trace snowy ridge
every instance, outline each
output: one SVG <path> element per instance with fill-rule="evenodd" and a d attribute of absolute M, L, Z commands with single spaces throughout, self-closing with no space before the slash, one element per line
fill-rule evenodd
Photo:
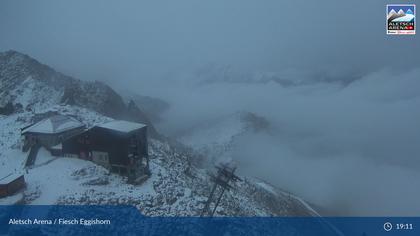
<path fill-rule="evenodd" d="M 230 159 L 227 155 L 233 143 L 235 137 L 239 136 L 247 131 L 247 127 L 245 123 L 241 121 L 241 113 L 235 113 L 230 115 L 217 118 L 204 123 L 199 123 L 176 136 L 177 139 L 182 143 L 190 147 L 197 152 L 207 157 L 206 163 L 209 164 L 216 162 L 223 159 Z"/>
<path fill-rule="evenodd" d="M 0 109 L 1 112 L 7 105 L 10 109 L 9 113 L 25 111 L 32 111 L 36 113 L 58 104 L 64 104 L 77 106 L 86 108 L 116 119 L 122 119 L 144 124 L 148 125 L 149 134 L 155 137 L 159 136 L 148 118 L 136 104 L 132 102 L 126 104 L 120 95 L 107 85 L 98 81 L 83 81 L 64 75 L 28 56 L 15 51 L 9 51 L 5 52 L 0 52 Z"/>
<path fill-rule="evenodd" d="M 194 126 L 181 133 L 176 137 L 183 143 L 191 147 L 196 151 L 207 157 L 214 162 L 223 159 L 230 159 L 229 153 L 237 138 L 250 133 L 266 131 L 270 124 L 266 119 L 250 112 L 235 112 L 235 113 L 212 120 L 205 123 L 201 123 Z"/>
<path fill-rule="evenodd" d="M 230 142 L 233 136 L 237 135 L 245 131 L 245 125 L 241 122 L 239 122 L 239 114 L 235 114 L 219 118 L 208 122 L 203 124 L 199 124 L 179 136 L 179 140 L 184 143 L 196 149 L 204 148 L 209 145 L 221 145 Z"/>
<path fill-rule="evenodd" d="M 181 148 L 175 147 L 171 144 L 151 138 L 149 142 L 149 155 L 151 159 L 151 177 L 142 184 L 137 186 L 127 184 L 125 178 L 109 172 L 105 169 L 91 162 L 74 158 L 54 157 L 44 148 L 39 151 L 35 165 L 25 173 L 27 188 L 21 193 L 22 197 L 19 201 L 25 204 L 127 204 L 134 205 L 146 215 L 157 216 L 195 216 L 200 214 L 212 186 L 206 169 L 199 168 L 193 164 L 195 155 Z M 120 96 L 107 86 L 98 82 L 82 82 L 61 74 L 27 56 L 13 52 L 0 53 L 0 107 L 7 103 L 13 103 L 14 109 L 12 113 L 7 115 L 0 115 L 0 173 L 19 173 L 25 170 L 23 165 L 27 154 L 22 152 L 21 128 L 25 127 L 53 115 L 69 115 L 84 124 L 88 128 L 114 120 L 113 118 L 129 119 L 143 123 L 144 117 L 137 119 L 143 113 L 132 103 L 124 104 Z M 299 201 L 288 194 L 269 187 L 256 184 L 260 181 L 241 176 L 244 181 L 236 183 L 233 190 L 226 192 L 215 214 L 221 216 L 265 216 L 278 215 L 282 216 L 305 215 L 313 215 L 312 211 Z M 234 115 L 232 119 L 221 123 L 221 129 L 215 129 L 215 125 L 210 125 L 207 130 L 200 131 L 215 140 L 215 145 L 224 148 L 235 135 L 239 135 L 245 130 L 256 129 L 255 124 L 265 124 L 256 116 Z M 226 125 L 230 126 L 238 117 L 241 121 L 238 126 L 234 124 L 230 130 L 225 129 Z M 230 131 L 218 137 L 217 131 Z M 205 139 L 197 143 L 197 147 L 205 143 Z M 120 114 L 129 115 L 119 117 Z"/>
<path fill-rule="evenodd" d="M 129 204 L 134 205 L 146 215 L 165 216 L 190 216 L 199 215 L 210 191 L 209 179 L 206 170 L 195 168 L 190 162 L 191 156 L 173 148 L 167 143 L 152 139 L 149 144 L 149 154 L 151 158 L 151 178 L 141 185 L 137 186 L 129 185 L 123 177 L 110 173 L 105 169 L 90 162 L 78 159 L 51 156 L 48 151 L 41 149 L 34 167 L 25 175 L 28 185 L 22 201 L 26 204 Z M 218 215 L 236 215 L 256 216 L 279 215 L 311 215 L 301 203 L 280 192 L 269 191 L 258 186 L 254 180 L 245 178 L 245 181 L 237 183 L 234 190 L 226 193 L 216 213 Z M 9 128 L 0 133 L 0 144 L 4 151 L 0 155 L 0 173 L 22 171 L 22 163 L 27 155 L 19 150 L 21 144 L 20 133 L 15 131 L 31 122 L 34 113 L 28 112 L 24 112 L 0 118 L 0 126 Z M 90 128 L 94 125 L 108 122 L 112 119 L 83 108 L 66 105 L 57 105 L 49 109 L 42 111 L 42 113 L 54 112 L 65 115 L 71 115 L 82 121 Z"/>
<path fill-rule="evenodd" d="M 0 90 L 0 103 L 3 107 L 7 102 L 11 101 L 15 104 L 20 104 L 21 108 L 27 110 L 33 110 L 35 111 L 44 109 L 59 103 L 61 98 L 63 94 L 63 91 L 56 90 L 48 85 L 41 81 L 35 80 L 30 76 L 29 76 L 22 82 L 21 86 L 17 87 L 12 90 Z"/>

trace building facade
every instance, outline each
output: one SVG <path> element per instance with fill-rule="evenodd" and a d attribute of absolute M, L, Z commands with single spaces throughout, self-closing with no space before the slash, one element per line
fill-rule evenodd
<path fill-rule="evenodd" d="M 24 142 L 23 151 L 29 151 L 25 166 L 29 167 L 35 163 L 36 158 L 38 151 L 41 147 L 45 147 L 54 156 L 63 156 L 79 158 L 91 161 L 106 168 L 111 171 L 128 177 L 129 181 L 135 182 L 145 178 L 150 175 L 148 151 L 147 130 L 147 126 L 143 124 L 120 120 L 116 120 L 87 129 L 82 123 L 71 117 L 60 115 L 55 115 L 22 129 L 22 134 L 24 137 Z"/>
<path fill-rule="evenodd" d="M 23 151 L 27 151 L 31 147 L 35 145 L 35 144 L 46 147 L 47 149 L 52 147 L 61 143 L 68 138 L 81 133 L 85 130 L 85 126 L 80 122 L 74 118 L 67 116 L 60 115 L 56 115 L 51 117 L 44 119 L 37 123 L 31 125 L 22 129 L 21 133 L 24 137 L 24 142 Z"/>
<path fill-rule="evenodd" d="M 24 175 L 18 174 L 10 174 L 0 179 L 0 198 L 10 196 L 14 194 L 23 189 L 26 185 L 24 177 Z"/>
<path fill-rule="evenodd" d="M 83 159 L 89 160 L 108 169 L 112 172 L 127 176 L 131 182 L 150 174 L 149 165 L 147 134 L 147 125 L 126 121 L 116 120 L 100 125 L 94 127 L 80 134 L 71 137 L 63 142 L 62 151 L 65 156 L 76 156 Z"/>

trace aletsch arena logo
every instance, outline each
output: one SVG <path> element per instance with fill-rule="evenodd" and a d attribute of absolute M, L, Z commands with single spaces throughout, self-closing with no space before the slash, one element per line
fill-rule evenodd
<path fill-rule="evenodd" d="M 387 10 L 387 34 L 396 35 L 414 35 L 416 28 L 416 8 L 415 4 L 390 4 L 386 6 Z"/>

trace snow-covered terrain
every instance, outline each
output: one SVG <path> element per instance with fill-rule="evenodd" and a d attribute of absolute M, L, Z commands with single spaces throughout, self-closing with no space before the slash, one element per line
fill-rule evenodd
<path fill-rule="evenodd" d="M 15 51 L 0 52 L 0 114 L 10 114 L 14 112 L 31 111 L 36 113 L 57 104 L 67 104 L 85 108 L 116 119 L 122 119 L 147 124 L 149 134 L 156 137 L 157 133 L 149 119 L 137 105 L 133 102 L 125 103 L 122 97 L 106 84 L 98 81 L 83 81 L 64 75 L 26 55 Z"/>
<path fill-rule="evenodd" d="M 231 160 L 230 152 L 236 138 L 250 133 L 261 132 L 265 132 L 269 126 L 269 122 L 262 117 L 260 117 L 253 113 L 247 112 L 235 112 L 235 113 L 197 124 L 182 131 L 177 135 L 177 139 L 183 143 L 191 147 L 196 151 L 208 157 L 210 160 L 214 161 Z"/>
<path fill-rule="evenodd" d="M 0 173 L 6 173 L 15 172 L 24 173 L 27 184 L 22 201 L 27 204 L 130 204 L 135 205 L 147 215 L 199 215 L 208 194 L 210 187 L 206 171 L 196 168 L 189 163 L 190 156 L 186 153 L 179 152 L 167 143 L 152 139 L 149 145 L 149 154 L 151 158 L 151 168 L 152 176 L 144 183 L 138 186 L 127 184 L 125 178 L 109 172 L 105 169 L 90 162 L 74 158 L 54 157 L 45 149 L 40 150 L 34 166 L 28 170 L 24 169 L 23 164 L 27 154 L 21 151 L 20 128 L 30 123 L 32 112 L 23 112 L 7 116 L 2 116 L 0 120 L 0 126 L 7 129 L 2 129 L 0 142 L 3 151 L 0 155 Z M 312 214 L 299 200 L 290 195 L 285 194 L 260 181 L 245 178 L 245 181 L 238 183 L 234 190 L 226 194 L 217 212 L 220 215 L 299 215 Z M 83 108 L 61 105 L 57 105 L 42 112 L 56 112 L 62 114 L 72 114 L 89 126 L 109 121 L 109 118 Z"/>
<path fill-rule="evenodd" d="M 201 169 L 194 165 L 195 154 L 185 148 L 174 146 L 163 139 L 149 138 L 149 149 L 151 177 L 139 185 L 127 184 L 125 177 L 110 173 L 106 169 L 91 162 L 75 158 L 54 157 L 46 150 L 41 148 L 34 165 L 26 170 L 23 165 L 28 154 L 22 151 L 21 129 L 41 119 L 55 114 L 70 115 L 88 127 L 108 122 L 114 119 L 97 109 L 63 101 L 63 91 L 55 88 L 52 84 L 57 84 L 52 77 L 48 84 L 41 79 L 33 79 L 31 70 L 24 76 L 10 76 L 20 74 L 15 71 L 26 67 L 18 63 L 24 63 L 16 59 L 18 66 L 13 67 L 13 60 L 6 63 L 0 60 L 0 66 L 7 69 L 0 72 L 0 94 L 4 94 L 0 104 L 13 103 L 16 109 L 10 114 L 0 116 L 0 175 L 6 175 L 10 173 L 23 173 L 28 187 L 12 199 L 1 199 L 0 204 L 11 204 L 17 201 L 27 204 L 127 204 L 134 205 L 146 215 L 177 216 L 194 216 L 200 214 L 212 186 L 206 169 Z M 280 215 L 284 216 L 301 215 L 314 215 L 314 211 L 298 198 L 279 190 L 260 180 L 240 176 L 243 180 L 236 183 L 231 191 L 226 192 L 215 215 L 230 216 L 259 216 Z M 215 141 L 215 145 L 222 145 L 230 140 L 233 134 L 238 134 L 243 130 L 250 130 L 249 121 L 255 119 L 253 115 L 235 114 L 233 120 L 226 119 L 230 130 L 211 127 L 202 131 Z M 205 142 L 192 134 L 189 140 L 200 146 Z M 230 124 L 239 118 L 243 121 L 240 125 Z M 103 104 L 97 104 L 100 108 Z M 185 135 L 184 140 L 188 140 Z"/>

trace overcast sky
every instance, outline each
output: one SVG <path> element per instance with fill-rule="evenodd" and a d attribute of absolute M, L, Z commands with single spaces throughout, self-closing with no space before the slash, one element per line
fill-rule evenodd
<path fill-rule="evenodd" d="M 85 1 L 81 0 L 65 1 L 31 1 L 8 0 L 0 2 L 0 50 L 14 49 L 26 53 L 63 72 L 83 79 L 104 80 L 112 83 L 116 80 L 132 85 L 136 82 L 142 85 L 145 81 L 182 70 L 188 70 L 209 63 L 227 64 L 253 71 L 268 71 L 275 72 L 290 68 L 321 72 L 334 75 L 358 75 L 388 67 L 394 67 L 402 70 L 418 65 L 420 45 L 418 36 L 387 36 L 385 29 L 385 7 L 387 0 L 365 1 L 361 0 L 345 1 L 326 0 L 322 1 L 268 0 L 221 0 L 201 1 L 189 0 L 167 1 Z"/>

